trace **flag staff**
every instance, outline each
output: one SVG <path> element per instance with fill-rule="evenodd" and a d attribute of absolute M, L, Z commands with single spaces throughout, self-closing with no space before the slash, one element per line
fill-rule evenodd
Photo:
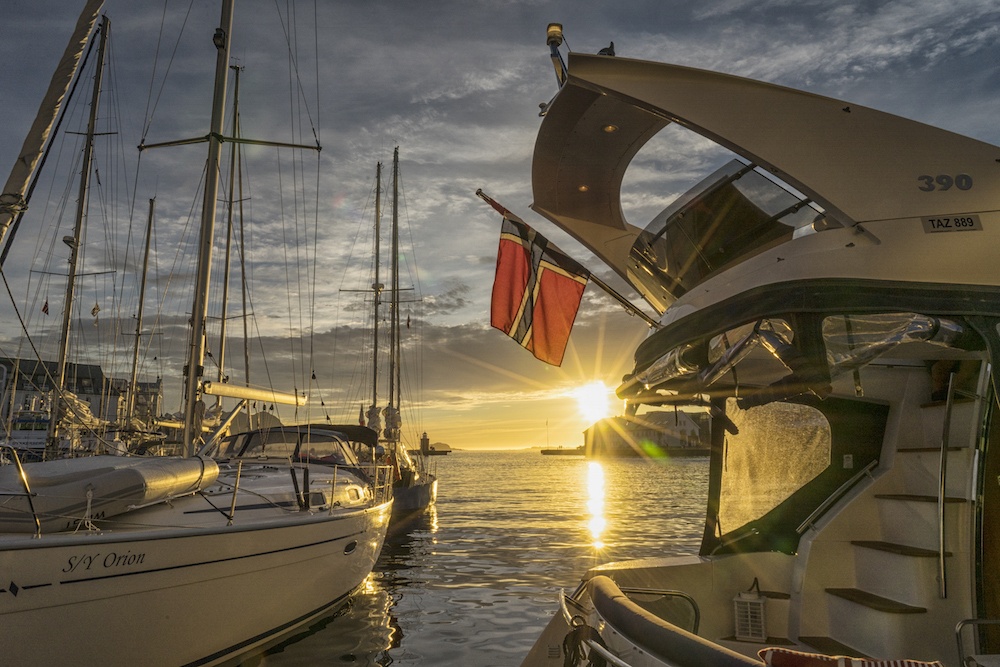
<path fill-rule="evenodd" d="M 631 315 L 637 316 L 645 322 L 652 328 L 659 329 L 661 325 L 647 315 L 614 289 L 587 269 L 588 278 L 595 284 L 613 298 Z M 506 218 L 520 221 L 519 217 L 513 214 L 507 209 L 487 195 L 486 195 L 480 187 L 475 194 L 489 204 L 503 216 Z"/>

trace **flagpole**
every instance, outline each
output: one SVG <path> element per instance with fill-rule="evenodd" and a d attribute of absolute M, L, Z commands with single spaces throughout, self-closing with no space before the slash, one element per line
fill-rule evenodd
<path fill-rule="evenodd" d="M 645 322 L 652 328 L 658 329 L 662 326 L 639 309 L 626 298 L 611 287 L 588 270 L 589 279 L 613 298 L 631 315 L 637 316 Z M 482 189 L 477 189 L 475 194 L 489 204 L 504 217 L 518 219 L 510 211 L 484 193 Z"/>
<path fill-rule="evenodd" d="M 620 303 L 629 314 L 638 316 L 652 328 L 657 329 L 661 328 L 661 325 L 636 307 L 623 296 L 601 280 L 596 275 L 592 274 L 590 276 L 591 281 Z"/>

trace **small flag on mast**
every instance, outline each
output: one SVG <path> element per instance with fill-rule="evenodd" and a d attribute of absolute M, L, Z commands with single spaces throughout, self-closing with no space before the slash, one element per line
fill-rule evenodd
<path fill-rule="evenodd" d="M 503 215 L 503 219 L 491 305 L 491 325 L 503 331 L 540 360 L 556 366 L 561 365 L 571 330 L 590 276 L 590 272 L 505 208 L 480 191 L 476 193 Z"/>
<path fill-rule="evenodd" d="M 359 406 L 359 425 L 362 426 L 366 426 L 365 417 L 363 406 Z"/>
<path fill-rule="evenodd" d="M 49 313 L 49 306 L 47 298 L 43 305 L 41 311 L 42 309 L 43 314 L 48 315 Z"/>

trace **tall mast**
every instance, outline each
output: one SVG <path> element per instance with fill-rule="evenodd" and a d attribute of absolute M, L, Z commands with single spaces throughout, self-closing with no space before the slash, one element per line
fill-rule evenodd
<path fill-rule="evenodd" d="M 391 318 L 390 384 L 389 405 L 394 407 L 395 424 L 386 424 L 390 431 L 392 440 L 399 441 L 398 423 L 401 416 L 400 409 L 401 386 L 400 381 L 400 332 L 399 309 L 399 249 L 398 226 L 398 146 L 394 148 L 393 165 L 393 198 L 391 244 L 392 257 L 391 262 L 392 280 L 391 295 L 392 299 Z"/>
<path fill-rule="evenodd" d="M 63 239 L 70 249 L 68 274 L 57 363 L 54 392 L 54 399 L 51 406 L 49 429 L 49 443 L 54 452 L 58 446 L 58 423 L 61 418 L 59 394 L 63 391 L 66 383 L 66 368 L 79 256 L 84 220 L 87 210 L 90 177 L 93 155 L 93 148 L 102 83 L 108 33 L 110 26 L 110 20 L 104 15 L 101 23 L 99 48 L 86 138 L 84 143 L 81 167 L 81 177 L 78 195 L 74 235 Z"/>
<path fill-rule="evenodd" d="M 130 382 L 128 388 L 128 399 L 126 403 L 126 417 L 132 419 L 137 391 L 138 371 L 138 363 L 143 323 L 145 293 L 146 289 L 152 229 L 155 209 L 155 198 L 150 198 L 149 203 L 149 208 L 143 262 L 141 274 L 139 298 L 137 313 L 135 339 Z"/>
<path fill-rule="evenodd" d="M 376 173 L 375 223 L 374 230 L 374 278 L 372 289 L 374 293 L 373 316 L 373 365 L 372 406 L 378 406 L 378 358 L 379 340 L 378 333 L 380 297 L 383 286 L 380 282 L 380 235 L 381 199 L 381 178 L 382 164 L 378 161 Z"/>
<path fill-rule="evenodd" d="M 196 410 L 200 395 L 200 381 L 204 372 L 205 338 L 212 251 L 219 181 L 219 173 L 223 132 L 229 56 L 230 50 L 234 0 L 224 0 L 220 22 L 213 38 L 217 51 L 215 82 L 206 173 L 206 183 L 203 202 L 197 274 L 191 319 L 192 323 L 188 359 L 185 374 L 184 446 L 186 455 L 193 455 L 196 441 L 200 436 L 200 419 L 196 420 Z"/>

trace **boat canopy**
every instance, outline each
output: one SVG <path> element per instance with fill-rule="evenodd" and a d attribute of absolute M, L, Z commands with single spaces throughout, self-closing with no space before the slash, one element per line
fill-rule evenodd
<path fill-rule="evenodd" d="M 533 209 L 576 238 L 630 283 L 661 313 L 682 293 L 749 250 L 790 240 L 801 225 L 819 222 L 816 231 L 856 226 L 862 223 L 994 211 L 1000 186 L 996 146 L 905 118 L 839 100 L 740 77 L 680 66 L 607 56 L 570 53 L 567 81 L 547 107 L 536 142 L 532 165 Z M 621 206 L 621 186 L 627 167 L 643 146 L 671 121 L 724 147 L 757 170 L 727 181 L 735 173 L 727 166 L 662 214 L 646 230 L 625 220 Z M 786 210 L 757 187 L 765 173 L 787 185 L 781 201 L 800 193 L 809 208 Z M 722 232 L 736 231 L 743 242 L 742 249 L 718 242 Z M 744 217 L 731 222 L 725 217 L 727 206 Z M 749 231 L 763 225 L 761 238 L 752 238 Z M 719 233 L 711 225 L 723 224 Z"/>

